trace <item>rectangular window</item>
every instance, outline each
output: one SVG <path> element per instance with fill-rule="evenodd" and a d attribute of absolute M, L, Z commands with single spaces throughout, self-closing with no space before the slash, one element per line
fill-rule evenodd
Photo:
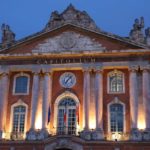
<path fill-rule="evenodd" d="M 26 76 L 18 76 L 20 77 L 16 77 L 15 88 L 15 92 L 16 94 L 23 93 L 27 93 L 28 83 L 28 77 Z"/>

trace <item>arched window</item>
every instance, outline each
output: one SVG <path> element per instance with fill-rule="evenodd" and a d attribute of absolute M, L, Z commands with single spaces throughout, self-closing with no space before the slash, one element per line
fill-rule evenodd
<path fill-rule="evenodd" d="M 27 119 L 28 109 L 28 105 L 24 103 L 20 98 L 17 103 L 14 103 L 11 107 L 10 121 L 11 123 L 10 122 L 11 135 L 11 139 L 18 139 L 16 140 L 20 139 L 21 140 L 25 138 L 26 129 Z"/>
<path fill-rule="evenodd" d="M 113 132 L 123 132 L 124 130 L 124 109 L 122 104 L 119 104 L 115 103 L 117 104 L 112 104 L 108 107 L 111 107 L 109 108 L 110 118 L 109 117 L 110 121 L 110 131 Z"/>
<path fill-rule="evenodd" d="M 15 106 L 13 109 L 13 121 L 12 132 L 15 133 L 24 133 L 25 129 L 25 119 L 26 115 L 25 117 L 26 113 L 26 107 L 25 106 L 19 105 L 20 106 Z"/>
<path fill-rule="evenodd" d="M 16 94 L 28 94 L 29 90 L 29 76 L 25 74 L 20 74 L 15 76 L 14 84 L 13 93 Z"/>
<path fill-rule="evenodd" d="M 123 93 L 124 91 L 124 74 L 121 72 L 116 70 L 114 71 L 109 73 L 108 76 L 108 89 L 109 93 Z"/>
<path fill-rule="evenodd" d="M 61 100 L 60 101 L 58 105 L 58 115 L 57 119 L 58 117 L 57 126 L 57 133 L 60 134 L 76 134 L 77 119 L 76 110 L 77 112 L 76 107 L 76 102 L 70 97 L 66 97 Z"/>

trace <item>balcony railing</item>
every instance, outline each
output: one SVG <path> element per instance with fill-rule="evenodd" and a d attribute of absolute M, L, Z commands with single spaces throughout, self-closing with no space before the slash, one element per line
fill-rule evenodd
<path fill-rule="evenodd" d="M 26 133 L 22 132 L 5 132 L 3 136 L 3 139 L 16 140 L 24 140 L 25 138 Z"/>
<path fill-rule="evenodd" d="M 63 126 L 65 127 L 61 127 L 53 128 L 53 132 L 51 132 L 53 136 L 54 135 L 73 135 L 78 136 L 79 134 L 79 130 L 75 127 L 69 127 Z"/>
<path fill-rule="evenodd" d="M 10 139 L 15 140 L 24 140 L 25 136 L 25 133 L 21 132 L 12 132 L 10 136 Z"/>
<path fill-rule="evenodd" d="M 77 135 L 78 133 L 77 128 L 73 127 L 57 127 L 56 132 L 57 135 Z"/>

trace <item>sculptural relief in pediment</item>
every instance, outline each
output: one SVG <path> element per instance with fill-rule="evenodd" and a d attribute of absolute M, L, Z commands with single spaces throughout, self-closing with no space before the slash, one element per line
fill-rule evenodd
<path fill-rule="evenodd" d="M 43 44 L 38 44 L 34 50 L 31 51 L 34 52 L 41 53 L 54 52 L 73 52 L 90 51 L 97 51 L 101 52 L 105 50 L 105 48 L 98 42 L 96 40 L 91 38 L 87 36 L 81 35 L 81 34 L 69 31 L 68 32 L 64 32 L 61 34 L 57 36 L 50 38 L 46 39 Z"/>

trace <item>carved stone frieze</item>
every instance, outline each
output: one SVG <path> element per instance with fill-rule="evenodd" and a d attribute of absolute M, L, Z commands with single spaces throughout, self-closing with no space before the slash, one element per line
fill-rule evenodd
<path fill-rule="evenodd" d="M 34 53 L 53 53 L 68 52 L 72 52 L 89 51 L 103 51 L 106 49 L 98 42 L 94 40 L 96 39 L 91 39 L 90 37 L 82 35 L 78 33 L 73 32 L 69 31 L 71 32 L 67 31 L 69 32 L 63 32 L 63 33 L 59 35 L 45 40 L 45 42 L 41 44 L 38 44 L 34 50 L 31 51 Z"/>

